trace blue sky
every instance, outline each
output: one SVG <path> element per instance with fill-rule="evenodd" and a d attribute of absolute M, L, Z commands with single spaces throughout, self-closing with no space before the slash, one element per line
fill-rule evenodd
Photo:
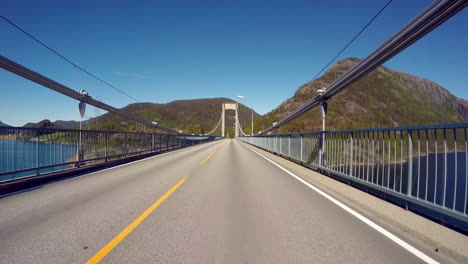
<path fill-rule="evenodd" d="M 325 1 L 45 1 L 4 0 L 0 5 L 1 14 L 79 65 L 140 100 L 145 102 L 164 103 L 180 99 L 247 96 L 243 102 L 262 114 L 268 112 L 293 95 L 299 86 L 309 81 L 361 28 L 388 0 Z M 435 81 L 457 96 L 468 99 L 468 9 L 463 11 L 384 65 L 390 68 L 403 71 Z M 94 97 L 116 107 L 123 107 L 133 101 L 74 68 L 0 19 L 0 54 L 76 90 L 85 89 Z M 0 121 L 17 126 L 47 118 L 53 120 L 79 120 L 78 102 L 0 69 Z M 433 1 L 426 0 L 394 0 L 375 22 L 338 59 L 353 57 L 363 58 L 408 22 Z M 85 119 L 102 114 L 102 110 L 89 107 Z"/>

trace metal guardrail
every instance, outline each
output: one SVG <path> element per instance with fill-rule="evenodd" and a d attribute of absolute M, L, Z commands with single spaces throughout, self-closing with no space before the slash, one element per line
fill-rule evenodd
<path fill-rule="evenodd" d="M 215 140 L 219 138 L 211 136 L 193 136 L 170 134 L 100 131 L 35 128 L 0 127 L 0 181 L 37 174 L 106 162 L 115 159 L 170 150 Z"/>
<path fill-rule="evenodd" d="M 468 150 L 467 137 L 468 123 L 460 124 L 390 128 L 301 133 L 248 137 L 239 137 L 242 141 L 300 162 L 305 163 L 342 178 L 356 182 L 371 189 L 379 191 L 457 219 L 468 225 Z"/>

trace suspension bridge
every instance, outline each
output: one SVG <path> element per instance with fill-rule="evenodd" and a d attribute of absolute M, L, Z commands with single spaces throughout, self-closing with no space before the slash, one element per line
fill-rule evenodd
<path fill-rule="evenodd" d="M 249 120 L 240 120 L 237 103 L 227 102 L 219 106 L 221 113 L 216 124 L 209 133 L 194 135 L 147 120 L 83 94 L 5 57 L 0 56 L 0 67 L 12 73 L 69 97 L 140 123 L 152 129 L 151 133 L 8 127 L 0 127 L 0 187 L 2 215 L 0 219 L 0 263 L 312 263 L 439 263 L 468 262 L 468 136 L 468 124 L 458 124 L 335 131 L 326 131 L 327 101 L 440 25 L 467 6 L 468 1 L 436 1 L 368 56 L 307 102 L 280 121 L 254 135 L 246 134 L 242 126 Z M 320 107 L 323 131 L 285 134 L 277 134 L 276 130 L 314 107 Z M 234 110 L 234 139 L 226 139 L 226 116 Z"/>

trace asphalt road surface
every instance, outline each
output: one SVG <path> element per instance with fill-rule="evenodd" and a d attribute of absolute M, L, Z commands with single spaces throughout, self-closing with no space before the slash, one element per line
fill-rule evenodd
<path fill-rule="evenodd" d="M 44 186 L 38 189 L 13 195 L 0 199 L 0 263 L 157 263 L 425 263 L 422 259 L 353 215 L 248 148 L 237 140 L 223 140 L 196 146 L 99 172 Z"/>

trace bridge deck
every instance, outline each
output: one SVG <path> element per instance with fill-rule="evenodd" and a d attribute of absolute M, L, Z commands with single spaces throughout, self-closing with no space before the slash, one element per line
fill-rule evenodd
<path fill-rule="evenodd" d="M 96 173 L 48 185 L 41 188 L 0 199 L 2 214 L 0 218 L 0 263 L 77 263 L 100 259 L 104 263 L 424 263 L 421 259 L 290 175 L 237 141 L 225 140 L 197 146 Z M 443 262 L 448 261 L 418 242 L 414 246 L 433 259 Z M 122 240 L 116 239 L 120 233 Z"/>

